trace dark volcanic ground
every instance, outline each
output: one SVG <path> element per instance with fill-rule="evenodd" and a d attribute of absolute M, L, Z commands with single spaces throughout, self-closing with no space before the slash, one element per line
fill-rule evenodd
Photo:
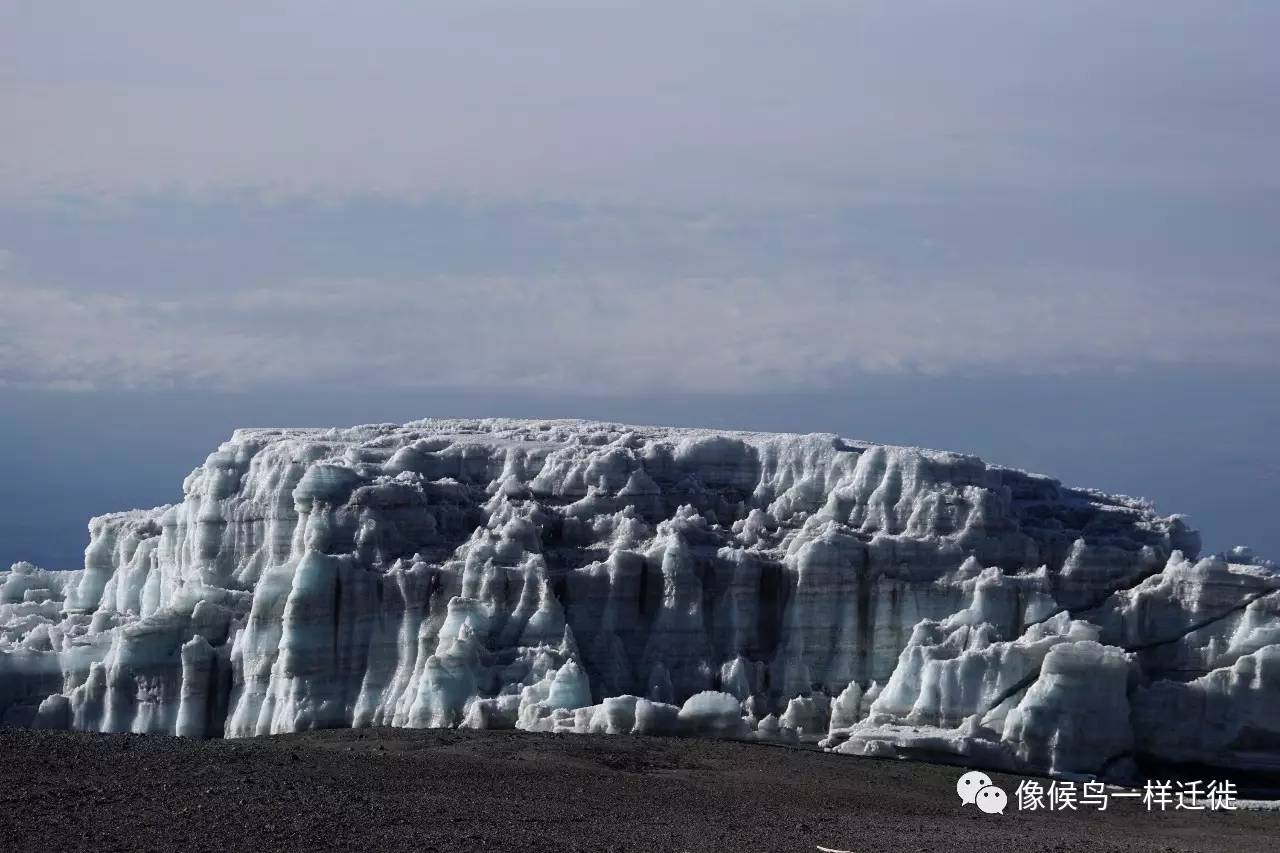
<path fill-rule="evenodd" d="M 739 743 L 652 738 L 377 729 L 343 730 L 233 741 L 197 741 L 155 736 L 102 735 L 0 730 L 0 851 L 266 851 L 273 850 L 734 851 L 897 850 L 928 851 L 1229 850 L 1237 853 L 1280 850 L 1280 812 L 1148 812 L 1138 803 L 1112 801 L 1108 812 L 1018 812 L 1011 796 L 1019 777 L 992 774 L 1011 797 L 1006 815 L 986 815 L 959 803 L 954 786 L 960 770 L 943 766 L 834 756 L 815 751 Z"/>

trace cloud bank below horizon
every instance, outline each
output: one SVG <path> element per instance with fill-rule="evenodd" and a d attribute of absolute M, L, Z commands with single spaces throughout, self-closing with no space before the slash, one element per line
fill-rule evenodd
<path fill-rule="evenodd" d="M 234 391 L 286 384 L 368 384 L 385 387 L 537 388 L 549 391 L 631 392 L 658 389 L 735 392 L 836 386 L 856 373 L 1053 373 L 1177 366 L 1268 367 L 1280 348 L 1280 335 L 1271 319 L 1280 314 L 1280 293 L 1252 294 L 1244 305 L 1220 292 L 1172 291 L 1109 281 L 1055 282 L 1053 270 L 1026 270 L 1027 287 L 1005 287 L 943 279 L 898 287 L 878 279 L 784 281 L 746 277 L 635 281 L 623 275 L 546 277 L 443 276 L 420 280 L 314 279 L 251 289 L 153 297 L 143 294 L 110 295 L 0 283 L 5 312 L 0 325 L 0 381 L 10 385 L 74 388 L 203 387 Z"/>

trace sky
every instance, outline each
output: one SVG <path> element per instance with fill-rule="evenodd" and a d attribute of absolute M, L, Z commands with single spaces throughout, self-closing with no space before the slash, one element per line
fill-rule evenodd
<path fill-rule="evenodd" d="M 473 415 L 582 416 L 657 423 L 837 432 L 854 438 L 960 449 L 1085 485 L 1150 497 L 1163 512 L 1186 512 L 1214 550 L 1243 542 L 1280 558 L 1280 392 L 1280 52 L 1280 6 L 1264 0 L 806 2 L 470 2 L 0 3 L 0 467 L 0 565 L 21 558 L 60 567 L 78 564 L 89 514 L 178 500 L 182 476 L 237 425 L 319 425 Z"/>

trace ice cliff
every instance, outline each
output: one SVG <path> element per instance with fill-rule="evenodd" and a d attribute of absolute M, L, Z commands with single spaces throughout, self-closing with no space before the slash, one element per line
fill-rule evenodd
<path fill-rule="evenodd" d="M 1280 572 L 1247 552 L 1198 560 L 1199 538 L 1178 516 L 1161 517 L 1142 501 L 1067 488 L 1053 479 L 986 464 L 974 456 L 808 435 L 717 432 L 570 421 L 430 420 L 332 430 L 240 429 L 185 480 L 181 504 L 93 518 L 83 570 L 47 571 L 21 562 L 0 575 L 0 714 L 6 724 L 104 731 L 235 737 L 335 726 L 462 726 L 566 732 L 684 733 L 807 742 L 854 754 L 942 757 L 986 766 L 1115 776 L 1143 758 L 1245 768 L 1280 767 Z"/>

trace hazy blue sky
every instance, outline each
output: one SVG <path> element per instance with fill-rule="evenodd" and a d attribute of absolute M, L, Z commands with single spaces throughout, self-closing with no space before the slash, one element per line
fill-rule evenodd
<path fill-rule="evenodd" d="M 1189 512 L 1213 548 L 1248 541 L 1280 557 L 1280 238 L 1280 5 L 1266 0 L 863 2 L 326 3 L 0 2 L 0 467 L 0 558 L 74 564 L 87 514 L 176 499 L 182 475 L 236 425 L 344 423 L 472 414 L 582 415 L 655 422 L 833 431 L 875 440 L 939 445 L 1156 500 L 1161 510 Z"/>

